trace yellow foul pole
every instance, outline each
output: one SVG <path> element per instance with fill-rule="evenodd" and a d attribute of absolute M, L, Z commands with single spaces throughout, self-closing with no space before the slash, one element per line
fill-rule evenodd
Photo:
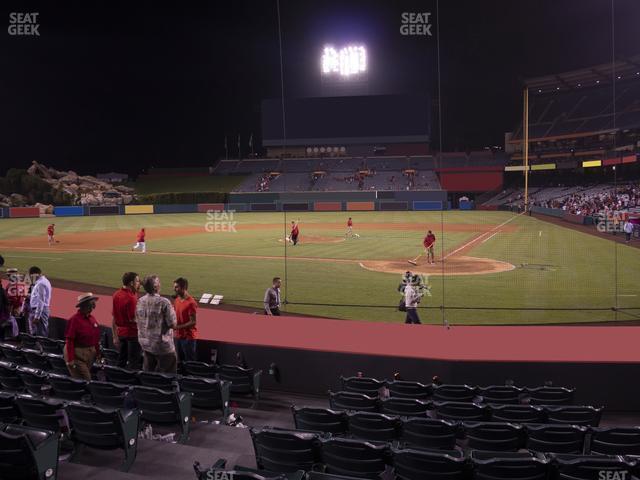
<path fill-rule="evenodd" d="M 525 86 L 524 91 L 523 125 L 523 148 L 524 170 L 524 177 L 525 181 L 524 192 L 524 213 L 528 212 L 529 208 L 528 183 L 529 171 L 529 122 L 528 93 L 528 87 Z"/>

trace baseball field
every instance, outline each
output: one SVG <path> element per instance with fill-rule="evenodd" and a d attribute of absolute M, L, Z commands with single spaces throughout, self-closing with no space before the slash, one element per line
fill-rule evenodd
<path fill-rule="evenodd" d="M 444 317 L 450 324 L 520 324 L 597 322 L 634 319 L 640 316 L 637 279 L 640 263 L 640 250 L 539 219 L 505 212 L 444 212 L 334 212 L 268 213 L 135 215 L 0 220 L 0 253 L 6 258 L 6 267 L 17 267 L 23 271 L 36 264 L 53 280 L 64 280 L 117 288 L 123 272 L 156 273 L 161 277 L 164 293 L 171 293 L 172 280 L 181 275 L 188 278 L 193 296 L 206 292 L 224 295 L 224 303 L 260 308 L 263 295 L 275 275 L 286 279 L 286 311 L 334 318 L 403 323 L 405 315 L 396 309 L 400 297 L 396 289 L 405 270 L 423 273 L 431 286 L 431 295 L 422 300 L 420 314 L 423 323 L 441 323 Z M 427 228 L 436 233 L 436 264 L 412 266 L 406 262 L 420 253 Z M 291 220 L 300 220 L 300 243 L 294 247 L 285 242 Z M 147 228 L 147 254 L 131 251 L 139 228 Z M 55 221 L 58 244 L 47 246 L 46 226 Z M 347 216 L 352 216 L 357 237 L 345 238 Z M 612 311 L 615 305 L 623 311 Z"/>

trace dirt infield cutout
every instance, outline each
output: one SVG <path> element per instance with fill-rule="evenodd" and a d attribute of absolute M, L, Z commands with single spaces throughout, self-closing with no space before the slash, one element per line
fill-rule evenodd
<path fill-rule="evenodd" d="M 444 262 L 438 261 L 433 265 L 425 263 L 414 266 L 405 261 L 365 261 L 358 263 L 361 267 L 367 270 L 384 273 L 402 274 L 409 270 L 415 273 L 432 276 L 439 276 L 476 275 L 498 273 L 509 271 L 515 269 L 515 266 L 509 263 L 486 258 L 473 257 L 467 256 L 453 256 L 448 258 Z"/>

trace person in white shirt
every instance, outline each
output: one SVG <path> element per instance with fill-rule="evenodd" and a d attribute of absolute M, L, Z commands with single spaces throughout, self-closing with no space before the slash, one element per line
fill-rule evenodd
<path fill-rule="evenodd" d="M 623 230 L 625 234 L 626 238 L 626 243 L 629 243 L 634 229 L 634 225 L 628 220 L 626 220 L 623 226 Z"/>
<path fill-rule="evenodd" d="M 51 293 L 52 291 L 50 282 L 42 273 L 41 269 L 36 266 L 32 266 L 29 270 L 29 274 L 33 287 L 31 292 L 30 301 L 29 330 L 30 334 L 40 336 L 48 337 L 48 324 L 50 312 Z"/>
<path fill-rule="evenodd" d="M 417 311 L 418 305 L 421 299 L 421 296 L 417 287 L 420 282 L 420 277 L 417 275 L 412 275 L 404 291 L 406 311 L 406 317 L 405 324 L 421 324 Z"/>

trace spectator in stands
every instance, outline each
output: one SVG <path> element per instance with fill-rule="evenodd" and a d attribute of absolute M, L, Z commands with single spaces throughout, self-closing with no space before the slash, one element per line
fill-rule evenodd
<path fill-rule="evenodd" d="M 5 332 L 5 329 L 10 326 L 9 323 L 11 307 L 7 294 L 4 288 L 3 289 L 0 284 L 0 340 L 4 341 L 7 337 L 11 336 L 12 331 L 8 336 Z"/>
<path fill-rule="evenodd" d="M 196 318 L 197 304 L 195 300 L 188 292 L 188 279 L 179 276 L 174 282 L 174 289 L 176 296 L 174 302 L 177 323 L 175 329 L 175 342 L 179 360 L 182 361 L 196 361 L 196 343 L 197 335 Z"/>
<path fill-rule="evenodd" d="M 176 327 L 176 317 L 170 301 L 160 295 L 161 286 L 159 277 L 155 275 L 147 275 L 144 279 L 142 285 L 146 294 L 138 300 L 136 308 L 136 321 L 138 329 L 138 339 L 143 352 L 143 371 L 167 373 L 176 373 L 177 362 L 172 330 Z"/>
<path fill-rule="evenodd" d="M 118 366 L 122 368 L 128 368 L 134 370 L 140 370 L 142 367 L 142 353 L 140 345 L 138 341 L 138 331 L 136 323 L 136 307 L 138 299 L 138 293 L 140 286 L 140 280 L 138 274 L 134 272 L 126 272 L 122 278 L 122 287 L 113 294 L 112 301 L 112 320 L 113 340 L 114 344 L 119 350 Z"/>
<path fill-rule="evenodd" d="M 27 297 L 28 290 L 27 286 L 22 277 L 19 273 L 17 268 L 7 268 L 8 282 L 6 291 L 8 300 L 10 304 L 11 314 L 17 318 L 23 314 L 24 305 Z"/>
<path fill-rule="evenodd" d="M 264 309 L 265 315 L 276 316 L 280 316 L 280 293 L 281 281 L 280 277 L 274 277 L 272 282 L 272 286 L 267 289 L 265 293 L 264 300 Z"/>
<path fill-rule="evenodd" d="M 48 326 L 50 311 L 50 306 L 52 290 L 50 282 L 42 273 L 41 269 L 36 266 L 32 266 L 29 271 L 29 275 L 33 286 L 30 298 L 30 305 L 31 311 L 29 317 L 29 332 L 33 335 L 48 337 Z"/>
<path fill-rule="evenodd" d="M 91 293 L 86 293 L 79 296 L 77 305 L 78 311 L 68 320 L 65 332 L 65 339 L 64 358 L 71 377 L 91 381 L 91 369 L 95 361 L 100 359 L 100 328 L 92 313 L 95 308 L 98 298 Z"/>

